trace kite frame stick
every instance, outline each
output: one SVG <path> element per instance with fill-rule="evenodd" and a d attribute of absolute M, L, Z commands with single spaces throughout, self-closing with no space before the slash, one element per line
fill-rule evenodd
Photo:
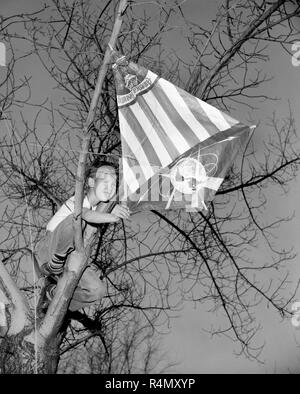
<path fill-rule="evenodd" d="M 90 129 L 95 116 L 95 112 L 102 89 L 102 87 L 108 68 L 111 59 L 112 51 L 114 47 L 121 28 L 122 20 L 122 16 L 124 15 L 127 5 L 127 0 L 120 0 L 119 6 L 112 33 L 107 47 L 102 65 L 99 71 L 97 82 L 87 117 L 83 132 L 81 151 L 79 156 L 75 188 L 75 207 L 74 211 L 75 227 L 75 249 L 80 250 L 84 247 L 81 226 L 82 203 L 83 199 L 83 189 L 85 166 L 91 136 Z"/>

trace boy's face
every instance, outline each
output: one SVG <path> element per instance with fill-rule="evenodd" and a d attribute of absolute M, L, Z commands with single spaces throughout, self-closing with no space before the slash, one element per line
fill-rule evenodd
<path fill-rule="evenodd" d="M 111 199 L 115 195 L 116 191 L 117 176 L 114 168 L 109 166 L 102 166 L 97 170 L 94 181 L 94 189 L 96 197 L 101 201 L 107 201 Z"/>

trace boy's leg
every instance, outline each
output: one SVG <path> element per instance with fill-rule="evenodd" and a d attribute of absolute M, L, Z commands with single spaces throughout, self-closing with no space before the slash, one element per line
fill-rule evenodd
<path fill-rule="evenodd" d="M 99 277 L 99 273 L 94 267 L 88 266 L 85 270 L 76 288 L 71 301 L 69 308 L 71 311 L 75 311 L 87 306 L 89 306 L 96 302 L 100 301 L 106 293 L 106 289 L 103 281 Z"/>
<path fill-rule="evenodd" d="M 51 242 L 49 246 L 50 258 L 48 262 L 48 267 L 51 273 L 58 275 L 62 274 L 66 260 L 67 256 L 70 252 L 74 250 L 74 238 L 73 219 L 73 215 L 69 215 L 59 224 L 51 234 Z"/>
<path fill-rule="evenodd" d="M 62 274 L 67 256 L 74 248 L 73 215 L 70 215 L 60 223 L 53 232 L 47 234 L 46 241 L 40 251 L 39 255 L 42 256 L 41 264 L 46 263 L 46 274 L 51 276 L 51 277 Z M 99 273 L 97 273 L 95 269 L 89 266 L 85 270 L 80 280 L 72 298 L 69 309 L 74 311 L 90 305 L 100 300 L 105 295 L 106 291 L 103 281 L 99 277 Z M 51 279 L 49 282 L 49 289 L 46 289 L 46 294 L 48 298 L 54 296 L 56 286 Z"/>
<path fill-rule="evenodd" d="M 74 248 L 74 233 L 72 223 L 72 215 L 70 215 L 61 222 L 53 232 L 47 232 L 45 236 L 41 241 L 37 249 L 37 258 L 40 266 L 40 270 L 45 279 L 44 285 L 37 308 L 38 313 L 42 316 L 46 312 L 47 308 L 55 293 L 57 282 L 64 269 L 67 256 Z"/>
<path fill-rule="evenodd" d="M 36 256 L 37 260 L 42 276 L 46 276 L 43 268 L 47 265 L 50 258 L 50 253 L 49 246 L 51 243 L 51 233 L 47 231 L 43 237 L 41 239 L 38 244 L 36 248 Z"/>
<path fill-rule="evenodd" d="M 53 232 L 47 231 L 45 236 L 40 242 L 37 249 L 37 258 L 42 272 L 45 276 L 53 274 L 54 275 L 60 275 L 63 271 L 67 256 L 74 248 L 74 234 L 72 222 L 72 215 L 69 215 L 59 224 Z"/>

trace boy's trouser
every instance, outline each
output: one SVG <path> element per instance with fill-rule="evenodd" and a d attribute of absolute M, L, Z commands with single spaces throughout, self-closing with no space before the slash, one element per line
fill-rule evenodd
<path fill-rule="evenodd" d="M 73 217 L 72 214 L 67 217 L 57 226 L 53 232 L 47 231 L 44 238 L 41 241 L 37 249 L 37 257 L 40 267 L 45 263 L 51 273 L 55 274 L 59 274 L 63 272 L 63 270 L 67 255 L 74 250 L 74 240 Z M 88 266 L 85 270 L 74 292 L 69 308 L 72 311 L 77 310 L 92 304 L 100 300 L 105 294 L 105 287 L 103 281 L 100 280 L 95 268 Z M 56 262 L 53 268 L 52 266 L 52 260 L 58 261 L 56 256 L 64 257 L 59 266 Z"/>

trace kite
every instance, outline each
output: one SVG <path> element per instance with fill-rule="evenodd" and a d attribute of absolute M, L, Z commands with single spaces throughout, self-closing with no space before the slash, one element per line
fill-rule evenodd
<path fill-rule="evenodd" d="M 125 201 L 131 211 L 175 209 L 184 208 L 191 211 L 207 209 L 207 203 L 212 200 L 237 156 L 245 147 L 251 136 L 254 126 L 247 126 L 223 112 L 169 82 L 143 67 L 130 61 L 125 57 L 115 52 L 112 68 L 115 78 L 122 151 L 121 168 L 121 183 L 120 200 Z"/>

